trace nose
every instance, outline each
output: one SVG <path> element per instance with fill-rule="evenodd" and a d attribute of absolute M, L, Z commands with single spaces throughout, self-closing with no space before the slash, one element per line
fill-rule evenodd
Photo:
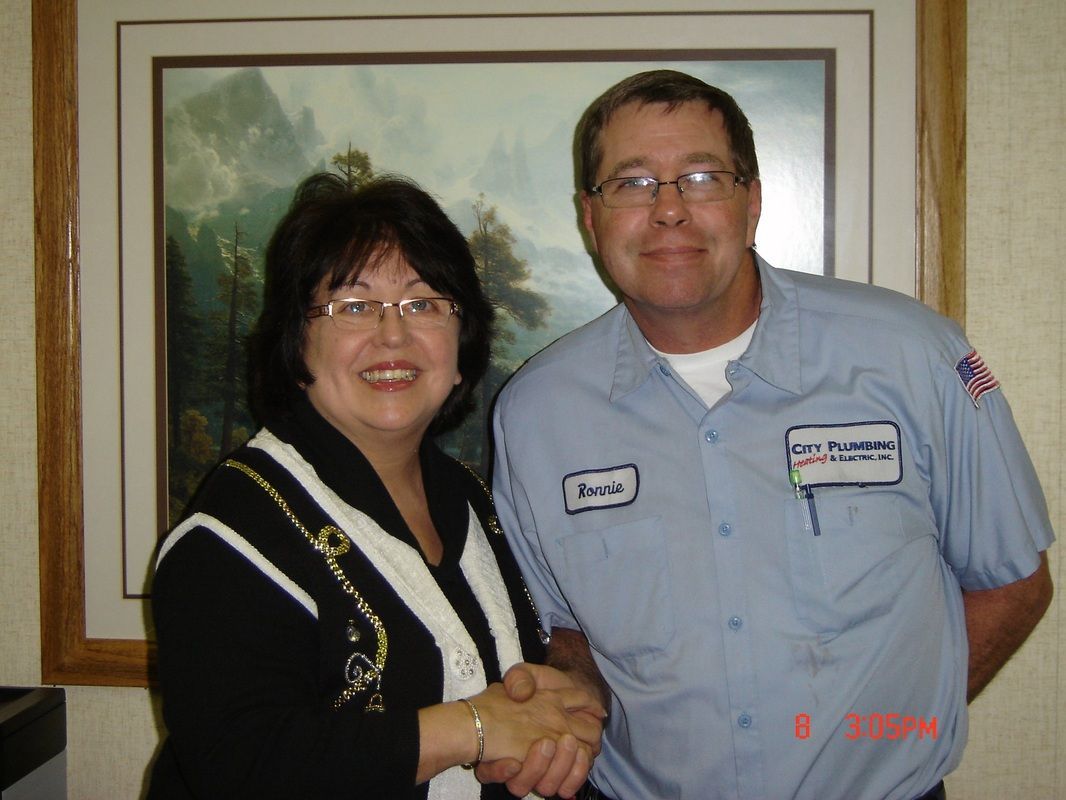
<path fill-rule="evenodd" d="M 383 345 L 394 347 L 403 344 L 409 337 L 408 327 L 397 306 L 390 306 L 383 309 L 383 314 L 375 330 L 376 337 Z"/>
<path fill-rule="evenodd" d="M 652 208 L 652 223 L 658 226 L 672 227 L 684 224 L 691 218 L 688 206 L 684 199 L 676 182 L 663 182 L 659 187 Z"/>

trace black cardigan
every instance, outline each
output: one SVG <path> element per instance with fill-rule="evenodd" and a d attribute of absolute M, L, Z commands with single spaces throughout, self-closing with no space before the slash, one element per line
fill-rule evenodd
<path fill-rule="evenodd" d="M 204 526 L 191 528 L 161 559 L 153 584 L 153 612 L 159 649 L 159 677 L 169 735 L 154 766 L 148 798 L 426 798 L 427 786 L 414 787 L 418 756 L 417 710 L 443 700 L 441 654 L 431 634 L 355 545 L 336 562 L 385 627 L 389 649 L 379 685 L 344 695 L 354 652 L 374 663 L 378 636 L 324 560 L 278 503 L 280 496 L 301 526 L 315 534 L 332 522 L 296 477 L 259 448 L 244 446 L 230 457 L 241 469 L 224 463 L 208 478 L 188 514 L 207 514 L 226 526 L 315 601 L 318 619 L 232 546 Z M 458 564 L 467 538 L 469 500 L 496 557 L 519 628 L 523 657 L 534 662 L 543 658 L 536 617 L 514 561 L 494 520 L 489 493 L 475 476 L 427 440 L 420 452 L 429 510 L 445 547 L 440 565 L 429 570 L 475 642 L 489 683 L 501 678 L 495 647 L 487 622 Z M 352 444 L 304 402 L 291 419 L 267 425 L 273 435 L 294 448 L 329 489 L 395 537 L 417 549 L 414 538 L 372 467 Z M 482 800 L 512 797 L 502 786 L 484 786 Z"/>

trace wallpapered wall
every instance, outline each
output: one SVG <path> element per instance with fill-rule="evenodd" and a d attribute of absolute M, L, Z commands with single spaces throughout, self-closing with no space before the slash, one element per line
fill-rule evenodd
<path fill-rule="evenodd" d="M 1057 0 L 1022 0 L 1005 4 L 995 0 L 972 0 L 968 3 L 967 154 L 967 332 L 1002 382 L 1044 485 L 1060 541 L 1049 552 L 1058 596 L 1036 635 L 972 707 L 970 743 L 961 768 L 947 785 L 963 800 L 1007 797 L 1066 798 L 1066 671 L 1058 666 L 1066 661 L 1066 574 L 1062 444 L 1065 403 L 1063 374 L 1066 297 L 1060 255 L 1066 245 L 1066 171 L 1061 156 L 1065 145 L 1066 97 L 1061 41 L 1066 31 L 1066 5 Z"/>
<path fill-rule="evenodd" d="M 1004 385 L 1044 483 L 1058 531 L 1063 532 L 1062 456 L 1064 397 L 1064 287 L 1059 259 L 1066 248 L 1066 166 L 1064 61 L 1058 44 L 1066 37 L 1066 5 L 1059 0 L 970 0 L 968 8 L 968 332 Z M 31 128 L 30 0 L 0 0 L 0 171 L 0 489 L 0 685 L 35 685 L 40 681 L 37 567 L 33 231 Z M 1063 614 L 1066 579 L 1060 545 L 1052 549 L 1052 571 L 1060 590 L 1051 611 L 1033 638 L 973 707 L 970 744 L 961 768 L 948 781 L 953 799 L 980 800 L 1008 797 L 1066 798 L 1066 672 L 1057 666 L 1066 659 L 1066 619 Z M 146 690 L 67 687 L 69 791 L 72 800 L 137 798 L 157 740 L 156 710 Z"/>

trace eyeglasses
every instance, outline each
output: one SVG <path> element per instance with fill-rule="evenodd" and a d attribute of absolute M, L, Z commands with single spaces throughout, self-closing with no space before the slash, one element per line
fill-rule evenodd
<path fill-rule="evenodd" d="M 447 297 L 426 297 L 406 299 L 395 303 L 355 298 L 334 299 L 323 305 L 310 307 L 305 315 L 309 319 L 329 315 L 338 326 L 355 330 L 372 330 L 378 326 L 387 308 L 396 307 L 401 317 L 408 325 L 418 328 L 439 328 L 445 326 L 452 315 L 461 313 L 459 304 Z"/>
<path fill-rule="evenodd" d="M 648 206 L 654 204 L 661 186 L 676 185 L 683 200 L 688 203 L 702 203 L 732 199 L 737 185 L 746 183 L 747 179 L 729 171 L 702 171 L 683 175 L 672 181 L 660 181 L 651 177 L 625 177 L 606 180 L 592 188 L 592 192 L 599 195 L 604 205 L 609 208 L 622 208 Z"/>

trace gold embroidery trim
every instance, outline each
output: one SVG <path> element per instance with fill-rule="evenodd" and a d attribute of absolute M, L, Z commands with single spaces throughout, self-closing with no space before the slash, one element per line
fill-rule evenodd
<path fill-rule="evenodd" d="M 482 476 L 465 462 L 459 461 L 460 464 L 473 476 L 487 496 L 489 507 L 489 513 L 487 522 L 492 533 L 503 537 L 503 532 L 497 517 L 491 491 Z"/>
<path fill-rule="evenodd" d="M 459 461 L 462 466 L 474 477 L 485 493 L 488 499 L 489 513 L 487 522 L 492 533 L 498 536 L 504 535 L 496 514 L 494 502 L 490 488 L 480 474 L 465 462 Z M 549 644 L 551 636 L 543 628 L 539 612 L 524 579 L 520 575 L 519 579 L 525 595 L 533 612 L 537 627 L 538 637 L 545 646 Z"/>
<path fill-rule="evenodd" d="M 240 462 L 230 459 L 222 465 L 239 470 L 261 487 L 277 504 L 289 520 L 324 558 L 330 570 L 345 592 L 353 598 L 357 609 L 375 631 L 377 643 L 374 664 L 367 663 L 368 670 L 360 670 L 357 678 L 353 680 L 348 669 L 345 673 L 351 683 L 332 704 L 334 709 L 338 709 L 346 703 L 356 694 L 374 686 L 376 690 L 371 696 L 365 708 L 366 711 L 381 712 L 385 710 L 380 686 L 388 652 L 388 638 L 384 624 L 344 573 L 336 559 L 350 550 L 351 542 L 336 526 L 327 525 L 315 535 L 302 524 L 277 490 L 253 469 Z"/>

